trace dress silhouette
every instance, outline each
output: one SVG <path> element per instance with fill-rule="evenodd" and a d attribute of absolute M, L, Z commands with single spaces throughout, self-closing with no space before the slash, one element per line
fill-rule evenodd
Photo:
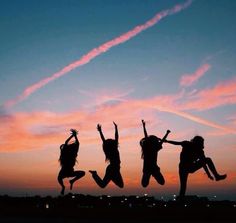
<path fill-rule="evenodd" d="M 113 123 L 115 127 L 115 139 L 105 139 L 104 134 L 103 136 L 101 125 L 99 124 L 97 125 L 97 129 L 100 134 L 103 144 L 103 150 L 105 154 L 106 160 L 109 164 L 106 169 L 105 175 L 103 179 L 102 179 L 98 176 L 97 171 L 91 170 L 89 171 L 92 175 L 93 178 L 99 187 L 104 188 L 107 186 L 110 181 L 113 181 L 118 187 L 123 188 L 124 186 L 123 180 L 120 171 L 120 158 L 118 148 L 118 138 L 119 138 L 118 134 L 118 130 L 117 126 L 115 122 L 113 122 Z"/>
<path fill-rule="evenodd" d="M 211 158 L 205 156 L 204 151 L 204 138 L 200 136 L 195 136 L 194 138 L 189 141 L 184 141 L 180 142 L 167 140 L 164 142 L 170 143 L 174 145 L 180 145 L 182 146 L 182 150 L 180 156 L 179 170 L 180 188 L 179 196 L 184 198 L 185 194 L 187 185 L 187 181 L 189 173 L 193 173 L 202 168 L 204 169 L 209 179 L 214 180 L 214 179 L 217 181 L 225 179 L 227 176 L 226 174 L 220 175 L 217 171 L 213 162 Z M 211 174 L 212 172 L 213 176 Z"/>
<path fill-rule="evenodd" d="M 161 139 L 154 135 L 150 135 L 148 136 L 146 129 L 146 125 L 144 121 L 143 119 L 142 122 L 144 133 L 144 138 L 140 140 L 140 145 L 142 149 L 143 169 L 143 174 L 142 178 L 141 183 L 143 187 L 147 187 L 149 185 L 150 177 L 153 176 L 156 181 L 161 185 L 165 185 L 165 181 L 163 176 L 160 171 L 160 167 L 157 165 L 157 161 L 158 151 L 163 148 L 162 147 L 163 142 L 167 137 L 170 132 L 168 129 L 165 135 L 162 140 Z"/>
<path fill-rule="evenodd" d="M 59 160 L 61 167 L 61 169 L 58 175 L 58 181 L 62 188 L 61 190 L 61 194 L 63 195 L 65 190 L 65 187 L 63 181 L 64 178 L 75 177 L 69 181 L 70 183 L 70 189 L 72 190 L 74 182 L 81 178 L 85 175 L 85 172 L 80 170 L 81 171 L 74 171 L 74 165 L 75 165 L 78 152 L 79 148 L 79 141 L 77 137 L 77 133 L 78 133 L 75 129 L 71 129 L 71 135 L 65 142 L 65 143 L 60 146 L 60 156 Z M 72 143 L 70 145 L 69 142 L 74 136 L 75 142 Z"/>

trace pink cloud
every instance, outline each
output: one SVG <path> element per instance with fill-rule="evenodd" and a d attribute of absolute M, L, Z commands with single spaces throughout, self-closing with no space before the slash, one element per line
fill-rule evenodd
<path fill-rule="evenodd" d="M 108 134 L 112 137 L 114 131 L 112 121 L 116 121 L 119 125 L 121 129 L 125 134 L 122 135 L 124 141 L 138 141 L 142 134 L 140 122 L 141 119 L 149 119 L 151 124 L 156 122 L 156 111 L 170 113 L 209 127 L 220 130 L 223 134 L 236 134 L 235 128 L 224 126 L 208 120 L 186 112 L 186 110 L 204 110 L 230 104 L 235 104 L 236 100 L 236 79 L 234 78 L 220 83 L 213 87 L 193 92 L 189 95 L 182 91 L 177 94 L 158 96 L 147 99 L 124 99 L 129 94 L 129 90 L 123 93 L 119 90 L 109 93 L 108 91 L 100 93 L 95 100 L 100 105 L 93 108 L 93 111 L 82 110 L 65 113 L 39 112 L 25 113 L 16 113 L 10 116 L 4 115 L 0 116 L 0 145 L 1 151 L 9 151 L 28 150 L 36 147 L 43 148 L 48 145 L 58 145 L 64 141 L 66 132 L 71 128 L 79 128 L 83 141 L 88 145 L 94 144 L 99 142 L 96 130 L 96 124 L 101 123 L 107 130 Z M 118 103 L 112 104 L 106 103 L 108 95 L 112 101 L 115 98 L 122 98 Z M 162 129 L 162 133 L 167 129 Z M 234 116 L 230 119 L 235 120 Z"/>
<path fill-rule="evenodd" d="M 38 82 L 30 86 L 26 87 L 24 91 L 14 99 L 7 101 L 4 103 L 4 107 L 7 108 L 11 107 L 18 103 L 27 98 L 36 91 L 43 87 L 49 83 L 64 75 L 78 67 L 82 66 L 88 63 L 93 59 L 102 54 L 106 52 L 111 48 L 118 45 L 123 43 L 134 37 L 143 31 L 153 26 L 158 23 L 161 19 L 166 17 L 167 16 L 177 13 L 186 8 L 192 3 L 192 0 L 187 0 L 185 3 L 177 5 L 170 9 L 164 10 L 156 14 L 153 18 L 149 20 L 145 23 L 137 26 L 131 30 L 105 43 L 96 48 L 93 49 L 78 60 L 66 66 L 59 71 L 53 74 L 52 76 L 45 78 Z"/>
<path fill-rule="evenodd" d="M 141 123 L 141 119 L 149 120 L 148 129 L 151 133 L 153 130 L 153 124 L 157 122 L 156 111 L 167 112 L 209 127 L 221 130 L 226 133 L 236 134 L 235 130 L 230 128 L 190 114 L 176 109 L 175 101 L 183 95 L 181 93 L 176 95 L 159 96 L 143 100 L 133 100 L 131 99 L 110 105 L 105 104 L 98 107 L 91 111 L 82 110 L 66 113 L 38 112 L 26 113 L 16 113 L 9 116 L 4 116 L 0 117 L 1 126 L 0 127 L 0 150 L 9 152 L 12 151 L 17 151 L 39 149 L 49 147 L 59 147 L 60 144 L 63 143 L 68 134 L 68 130 L 71 128 L 79 128 L 79 136 L 84 145 L 90 146 L 101 142 L 96 129 L 96 123 L 101 123 L 106 137 L 114 137 L 114 128 L 112 121 L 117 122 L 120 132 L 120 136 L 123 142 L 138 142 L 143 135 Z M 156 131 L 162 134 L 166 131 L 166 127 L 158 123 L 158 128 Z"/>
<path fill-rule="evenodd" d="M 236 78 L 232 78 L 232 79 L 224 81 L 220 83 L 219 83 L 213 87 L 204 89 L 196 92 L 189 97 L 188 96 L 182 104 L 179 103 L 179 107 L 183 110 L 197 110 L 199 111 L 206 110 L 226 105 L 231 105 L 236 103 Z"/>
<path fill-rule="evenodd" d="M 229 133 L 236 134 L 236 130 L 232 129 L 233 128 L 223 126 L 205 119 L 199 117 L 180 110 L 178 110 L 178 105 L 173 98 L 174 97 L 169 97 L 169 98 L 170 103 L 166 103 L 165 98 L 168 98 L 166 95 L 161 101 L 161 97 L 157 97 L 152 99 L 151 101 L 145 102 L 140 102 L 139 106 L 151 108 L 164 112 L 166 112 L 171 113 L 184 118 L 195 122 L 203 125 L 218 129 L 222 130 L 226 133 Z"/>
<path fill-rule="evenodd" d="M 194 73 L 190 74 L 183 75 L 180 80 L 180 85 L 183 86 L 190 86 L 197 82 L 211 67 L 209 64 L 203 64 L 202 66 L 197 69 Z"/>
<path fill-rule="evenodd" d="M 99 143 L 100 139 L 96 129 L 97 123 L 101 123 L 104 128 L 106 137 L 114 137 L 114 127 L 112 121 L 117 122 L 121 132 L 123 131 L 129 131 L 132 133 L 126 132 L 120 135 L 124 141 L 132 140 L 138 136 L 137 132 L 131 130 L 140 128 L 137 120 L 141 120 L 141 116 L 145 113 L 145 115 L 152 119 L 152 114 L 148 111 L 143 112 L 142 108 L 139 108 L 137 104 L 133 103 L 121 103 L 121 105 L 109 105 L 99 106 L 96 110 L 91 112 L 87 111 L 77 111 L 66 113 L 39 112 L 17 113 L 7 116 L 1 116 L 0 119 L 1 124 L 0 129 L 0 151 L 5 151 L 9 152 L 36 149 L 42 149 L 48 147 L 57 147 L 62 143 L 63 143 L 68 134 L 68 130 L 71 128 L 75 128 L 79 129 L 79 134 L 81 139 L 85 145 L 91 145 Z"/>

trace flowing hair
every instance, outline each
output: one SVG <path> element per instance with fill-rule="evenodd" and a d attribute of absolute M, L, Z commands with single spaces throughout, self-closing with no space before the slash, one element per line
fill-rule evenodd
<path fill-rule="evenodd" d="M 73 167 L 77 161 L 77 160 L 78 144 L 74 143 L 70 144 L 62 144 L 60 147 L 61 152 L 60 154 L 59 161 L 61 166 L 66 167 Z"/>
<path fill-rule="evenodd" d="M 150 135 L 150 136 L 143 138 L 140 140 L 141 152 L 141 158 L 144 159 L 144 153 L 148 150 L 152 150 L 150 149 L 157 148 L 159 150 L 160 150 L 160 146 L 159 145 L 160 141 L 160 137 L 159 139 L 158 137 L 154 135 Z"/>
<path fill-rule="evenodd" d="M 112 158 L 117 156 L 118 155 L 119 157 L 118 144 L 116 141 L 117 140 L 111 139 L 106 139 L 103 144 L 103 150 L 105 154 L 105 161 L 110 161 Z"/>

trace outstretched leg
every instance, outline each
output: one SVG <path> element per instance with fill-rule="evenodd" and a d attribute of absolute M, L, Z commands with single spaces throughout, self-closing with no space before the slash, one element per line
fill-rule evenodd
<path fill-rule="evenodd" d="M 143 187 L 147 187 L 149 184 L 151 173 L 149 173 L 143 172 L 143 174 L 142 178 L 141 183 Z"/>
<path fill-rule="evenodd" d="M 104 177 L 102 180 L 98 175 L 96 171 L 94 171 L 90 170 L 89 172 L 91 173 L 93 178 L 99 187 L 104 188 L 105 188 L 110 181 L 111 179 L 111 172 L 109 166 L 108 166 L 106 170 L 106 172 Z"/>
<path fill-rule="evenodd" d="M 152 175 L 155 179 L 160 185 L 164 185 L 165 184 L 165 180 L 163 176 L 160 171 L 160 168 L 157 166 L 153 172 Z"/>
<path fill-rule="evenodd" d="M 211 158 L 208 157 L 206 158 L 205 159 L 206 164 L 210 170 L 213 174 L 215 178 L 216 181 L 222 180 L 226 178 L 227 176 L 226 174 L 220 175 L 217 171 L 213 162 Z"/>
<path fill-rule="evenodd" d="M 186 192 L 187 182 L 188 176 L 188 172 L 183 168 L 179 167 L 179 172 L 180 186 L 180 190 L 179 195 L 180 197 L 184 197 Z"/>
<path fill-rule="evenodd" d="M 84 175 L 85 177 L 85 171 L 74 171 L 72 175 L 72 176 L 76 176 L 68 182 L 70 182 L 70 190 L 72 190 L 74 182 L 83 177 Z"/>

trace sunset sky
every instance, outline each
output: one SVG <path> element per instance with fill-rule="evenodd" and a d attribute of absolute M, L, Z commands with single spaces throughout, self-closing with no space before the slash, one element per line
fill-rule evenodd
<path fill-rule="evenodd" d="M 60 191 L 56 178 L 60 168 L 58 160 L 60 154 L 59 147 L 68 138 L 70 128 L 76 128 L 79 132 L 80 149 L 78 156 L 78 162 L 75 168 L 86 171 L 86 176 L 76 183 L 73 192 L 97 195 L 102 194 L 116 195 L 147 194 L 159 197 L 177 194 L 179 189 L 178 170 L 180 147 L 164 144 L 163 149 L 159 152 L 158 163 L 166 180 L 165 186 L 159 185 L 152 179 L 148 188 L 142 188 L 140 182 L 142 171 L 141 149 L 138 142 L 143 136 L 141 120 L 145 119 L 148 133 L 162 137 L 168 129 L 172 130 L 169 139 L 180 141 L 189 140 L 196 135 L 205 137 L 205 154 L 213 159 L 220 173 L 227 173 L 228 177 L 225 181 L 219 182 L 210 181 L 202 169 L 189 177 L 187 194 L 195 194 L 212 198 L 216 196 L 220 199 L 236 199 L 236 37 L 236 1 L 232 0 L 217 1 L 213 0 L 131 0 L 52 0 L 48 1 L 32 0 L 0 0 L 0 122 L 0 195 L 58 195 Z M 121 170 L 126 188 L 120 189 L 111 182 L 106 189 L 100 189 L 94 182 L 87 170 L 97 170 L 102 177 L 107 166 L 96 124 L 101 123 L 105 137 L 114 138 L 113 120 L 118 124 L 119 134 L 119 148 L 121 159 Z"/>

